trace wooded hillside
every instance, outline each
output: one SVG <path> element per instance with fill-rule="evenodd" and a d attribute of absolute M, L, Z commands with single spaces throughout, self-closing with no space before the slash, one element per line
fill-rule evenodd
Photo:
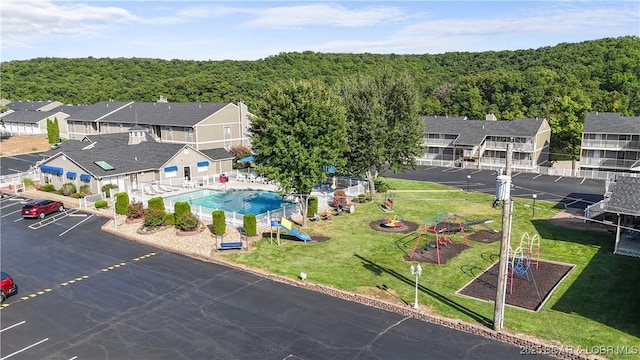
<path fill-rule="evenodd" d="M 421 113 L 427 115 L 467 116 L 471 119 L 482 119 L 491 111 L 500 119 L 545 117 L 549 120 L 556 135 L 567 125 L 561 122 L 581 122 L 588 111 L 609 111 L 636 116 L 640 115 L 640 37 L 620 37 L 527 50 L 471 53 L 458 52 L 435 55 L 406 55 L 299 53 L 286 53 L 254 61 L 202 61 L 131 58 L 89 58 L 75 59 L 45 58 L 1 63 L 1 97 L 12 100 L 57 100 L 72 104 L 88 104 L 106 100 L 156 101 L 162 95 L 172 102 L 246 102 L 250 110 L 260 99 L 269 84 L 288 79 L 317 79 L 333 85 L 356 73 L 369 74 L 389 70 L 406 71 L 417 83 L 421 93 Z M 563 143 L 575 137 L 576 127 L 572 134 L 565 134 Z M 563 148 L 556 140 L 554 148 Z"/>

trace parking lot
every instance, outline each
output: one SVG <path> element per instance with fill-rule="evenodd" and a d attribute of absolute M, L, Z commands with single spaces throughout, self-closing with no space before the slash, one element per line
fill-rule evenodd
<path fill-rule="evenodd" d="M 38 161 L 43 160 L 39 153 L 29 153 L 27 154 L 16 155 L 10 156 L 2 156 L 0 163 L 0 176 L 5 176 L 15 174 L 32 170 L 32 169 Z"/>
<path fill-rule="evenodd" d="M 10 196 L 0 199 L 2 239 L 2 270 L 12 275 L 19 289 L 2 306 L 0 359 L 173 359 L 177 358 L 196 359 L 215 358 L 272 359 L 382 358 L 423 359 L 425 353 L 437 354 L 441 359 L 476 358 L 515 358 L 520 348 L 470 334 L 266 279 L 247 272 L 197 260 L 117 237 L 101 230 L 105 218 L 75 210 L 52 214 L 43 219 L 22 219 L 19 211 L 23 198 Z"/>

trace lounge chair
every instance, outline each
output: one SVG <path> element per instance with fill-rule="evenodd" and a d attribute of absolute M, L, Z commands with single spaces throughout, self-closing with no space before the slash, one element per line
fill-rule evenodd
<path fill-rule="evenodd" d="M 152 191 L 156 193 L 157 194 L 165 193 L 164 192 L 164 190 L 161 190 L 157 184 L 153 184 L 151 187 Z"/>
<path fill-rule="evenodd" d="M 151 188 L 145 186 L 144 188 L 143 186 L 143 193 L 150 196 L 157 195 L 156 191 L 155 193 Z"/>

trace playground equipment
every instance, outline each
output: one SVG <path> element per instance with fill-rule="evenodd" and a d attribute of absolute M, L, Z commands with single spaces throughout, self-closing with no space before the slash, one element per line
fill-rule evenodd
<path fill-rule="evenodd" d="M 383 204 L 380 205 L 381 210 L 382 210 L 386 212 L 393 212 L 394 199 L 390 197 L 386 197 L 383 203 Z"/>
<path fill-rule="evenodd" d="M 436 237 L 435 241 L 435 245 L 426 244 L 425 251 L 435 247 L 437 256 L 437 264 L 440 265 L 440 246 L 448 246 L 449 244 L 453 244 L 453 240 L 445 235 L 458 233 L 459 231 L 464 240 L 467 247 L 470 247 L 465 232 L 465 225 L 456 214 L 443 212 L 425 220 L 410 256 L 409 259 L 412 260 L 420 243 L 421 238 L 424 233 L 434 233 Z"/>
<path fill-rule="evenodd" d="M 383 220 L 380 225 L 384 227 L 394 227 L 396 227 L 394 228 L 406 226 L 403 220 L 399 219 L 397 215 L 392 218 L 388 217 Z"/>
<path fill-rule="evenodd" d="M 519 246 L 513 252 L 510 247 L 509 275 L 510 283 L 509 290 L 509 294 L 511 294 L 513 290 L 513 286 L 514 276 L 526 276 L 527 280 L 529 280 L 529 272 L 531 268 L 531 265 L 535 264 L 535 268 L 538 270 L 540 249 L 540 239 L 537 233 L 530 237 L 528 233 L 524 233 L 521 237 Z"/>
<path fill-rule="evenodd" d="M 270 234 L 270 240 L 272 243 L 273 229 L 275 227 L 277 231 L 277 242 L 280 246 L 280 230 L 281 228 L 285 230 L 298 239 L 302 240 L 306 243 L 307 241 L 311 241 L 310 234 L 302 233 L 294 229 L 293 229 L 291 221 L 283 217 L 280 221 L 274 220 L 271 221 L 271 226 L 272 230 Z"/>

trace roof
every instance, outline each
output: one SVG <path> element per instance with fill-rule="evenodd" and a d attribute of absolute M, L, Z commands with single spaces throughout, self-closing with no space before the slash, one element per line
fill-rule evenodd
<path fill-rule="evenodd" d="M 72 121 L 74 120 L 79 121 L 95 121 L 99 120 L 105 116 L 133 102 L 129 102 L 103 101 L 92 105 L 79 106 L 80 109 L 70 116 L 67 120 Z"/>
<path fill-rule="evenodd" d="M 225 149 L 223 148 L 213 148 L 215 149 L 198 150 L 202 153 L 213 160 L 227 160 L 232 159 L 234 158 L 232 154 Z"/>
<path fill-rule="evenodd" d="M 619 113 L 605 112 L 588 112 L 585 117 L 583 133 L 617 134 L 640 134 L 640 116 L 632 117 L 626 117 Z"/>
<path fill-rule="evenodd" d="M 51 104 L 51 101 L 15 101 L 7 104 L 7 108 L 17 111 L 37 111 L 41 108 Z"/>
<path fill-rule="evenodd" d="M 628 177 L 618 176 L 614 185 L 611 189 L 611 194 L 606 206 L 606 212 L 629 214 L 630 215 L 640 216 L 640 197 L 637 195 L 640 194 L 640 178 L 636 177 Z"/>
<path fill-rule="evenodd" d="M 56 157 L 64 155 L 73 162 L 95 177 L 112 176 L 160 169 L 179 152 L 186 147 L 199 152 L 211 160 L 222 160 L 232 157 L 225 149 L 212 149 L 206 151 L 217 157 L 210 156 L 203 151 L 199 151 L 187 145 L 157 142 L 153 140 L 144 141 L 138 144 L 129 145 L 129 132 L 88 136 L 81 140 L 69 140 L 60 145 L 57 150 L 49 150 L 41 155 Z M 103 161 L 112 166 L 114 170 L 107 170 L 96 162 Z"/>
<path fill-rule="evenodd" d="M 425 123 L 426 133 L 447 134 L 458 135 L 454 142 L 455 145 L 476 145 L 481 144 L 485 137 L 490 136 L 523 137 L 530 138 L 535 137 L 542 125 L 547 120 L 537 118 L 533 119 L 525 118 L 524 119 L 489 121 L 485 120 L 467 120 L 466 117 L 423 117 Z"/>
<path fill-rule="evenodd" d="M 173 103 L 154 102 L 150 103 L 131 103 L 117 111 L 110 114 L 100 119 L 103 123 L 130 123 L 156 125 L 179 126 L 191 127 L 195 125 L 229 105 L 229 103 Z"/>
<path fill-rule="evenodd" d="M 6 122 L 16 123 L 35 124 L 41 121 L 49 118 L 54 119 L 55 115 L 60 113 L 62 111 L 56 110 L 50 111 L 14 111 L 2 116 L 2 120 Z"/>

